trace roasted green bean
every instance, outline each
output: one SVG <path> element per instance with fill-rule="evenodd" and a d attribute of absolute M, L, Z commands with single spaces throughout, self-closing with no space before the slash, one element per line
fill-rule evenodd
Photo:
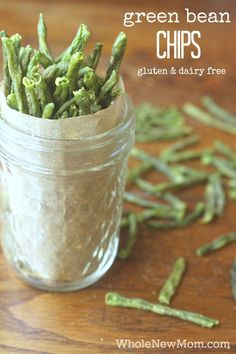
<path fill-rule="evenodd" d="M 121 307 L 133 308 L 146 311 L 150 311 L 160 315 L 175 317 L 180 319 L 194 323 L 203 327 L 211 328 L 219 324 L 219 321 L 196 313 L 172 308 L 159 304 L 146 301 L 142 299 L 136 298 L 128 298 L 121 295 L 117 293 L 108 292 L 105 297 L 105 301 L 106 305 L 112 306 Z"/>
<path fill-rule="evenodd" d="M 162 151 L 161 152 L 161 158 L 165 159 L 175 153 L 199 142 L 200 138 L 199 135 L 195 134 L 176 142 L 172 144 L 166 148 Z"/>
<path fill-rule="evenodd" d="M 7 97 L 7 103 L 9 107 L 13 109 L 18 110 L 18 107 L 16 97 L 14 93 L 10 93 Z"/>
<path fill-rule="evenodd" d="M 236 127 L 231 124 L 222 121 L 216 118 L 205 112 L 199 108 L 190 103 L 186 103 L 183 107 L 184 112 L 193 118 L 199 121 L 204 124 L 211 126 L 220 130 L 225 131 L 231 134 L 235 135 L 236 133 Z"/>
<path fill-rule="evenodd" d="M 204 214 L 202 219 L 201 222 L 206 224 L 207 223 L 211 222 L 215 216 L 221 216 L 224 210 L 225 206 L 225 195 L 222 183 L 221 176 L 218 174 L 213 174 L 209 176 L 209 181 L 206 187 L 205 192 L 205 204 L 206 206 Z"/>
<path fill-rule="evenodd" d="M 53 114 L 55 107 L 54 103 L 47 103 L 43 110 L 42 114 L 42 118 L 45 119 L 51 119 L 53 118 Z"/>
<path fill-rule="evenodd" d="M 83 52 L 77 52 L 72 55 L 71 56 L 68 67 L 68 70 L 66 76 L 67 77 L 69 81 L 70 87 L 71 92 L 77 89 L 77 73 L 80 67 L 84 61 L 85 60 L 85 56 Z"/>
<path fill-rule="evenodd" d="M 96 70 L 97 66 L 98 65 L 101 54 L 102 48 L 103 48 L 103 44 L 101 43 L 96 43 L 95 47 L 91 54 L 89 56 L 87 60 L 87 66 L 94 70 Z"/>
<path fill-rule="evenodd" d="M 202 246 L 197 249 L 196 253 L 198 256 L 202 256 L 220 249 L 231 243 L 236 241 L 236 232 L 230 232 L 230 233 L 223 235 L 215 239 L 211 242 Z"/>
<path fill-rule="evenodd" d="M 230 148 L 231 147 L 227 145 L 221 141 L 217 140 L 214 142 L 214 146 L 215 150 L 224 155 L 229 159 L 236 163 L 236 151 L 232 151 L 234 150 Z"/>
<path fill-rule="evenodd" d="M 219 172 L 225 176 L 232 178 L 236 178 L 236 164 L 226 159 L 215 156 L 213 154 L 209 153 L 205 154 L 204 154 L 201 160 L 202 160 L 202 163 L 206 165 L 210 165 L 216 168 Z"/>
<path fill-rule="evenodd" d="M 50 64 L 49 65 L 54 63 L 54 60 L 50 49 L 49 48 L 47 41 L 47 29 L 42 12 L 39 16 L 38 27 L 38 36 L 39 46 L 39 50 L 42 54 L 46 56 L 49 61 Z"/>
<path fill-rule="evenodd" d="M 56 58 L 56 62 L 64 61 L 68 59 L 68 55 L 71 55 L 77 52 L 82 51 L 85 47 L 90 36 L 90 33 L 87 26 L 83 24 L 81 24 L 76 34 L 76 35 L 72 41 L 72 42 L 68 48 L 60 55 Z"/>
<path fill-rule="evenodd" d="M 112 48 L 112 51 L 110 60 L 106 75 L 106 81 L 109 79 L 114 71 L 118 73 L 120 68 L 121 62 L 126 48 L 127 42 L 127 38 L 125 33 L 124 32 L 120 32 L 115 41 Z"/>
<path fill-rule="evenodd" d="M 182 218 L 182 219 L 170 222 L 166 222 L 164 223 L 159 221 L 151 220 L 144 223 L 154 229 L 161 230 L 170 230 L 174 229 L 183 228 L 187 226 L 192 222 L 197 219 L 201 216 L 205 208 L 205 207 L 204 203 L 200 202 L 198 202 L 195 207 L 193 211 Z"/>
<path fill-rule="evenodd" d="M 20 63 L 22 71 L 22 74 L 25 76 L 27 74 L 27 70 L 30 60 L 31 55 L 33 51 L 32 47 L 29 45 L 25 46 L 27 47 L 23 47 L 21 48 L 22 50 L 20 54 Z"/>
<path fill-rule="evenodd" d="M 98 101 L 101 102 L 106 99 L 106 97 L 111 91 L 118 83 L 119 77 L 118 72 L 115 70 L 113 70 L 110 76 L 101 87 L 99 92 L 99 96 Z"/>
<path fill-rule="evenodd" d="M 89 93 L 88 93 L 84 87 L 75 92 L 74 90 L 74 96 L 79 109 L 79 115 L 86 115 L 91 113 L 91 107 L 90 102 L 91 102 Z"/>
<path fill-rule="evenodd" d="M 176 292 L 182 280 L 184 274 L 186 270 L 186 265 L 187 265 L 186 261 L 183 257 L 179 257 L 176 261 L 172 270 L 169 276 L 165 282 L 161 290 L 158 298 L 160 303 L 165 304 L 170 304 L 171 299 L 172 299 Z"/>
<path fill-rule="evenodd" d="M 18 108 L 20 112 L 26 113 L 28 112 L 26 98 L 24 88 L 22 82 L 22 72 L 21 67 L 19 62 L 19 58 L 16 51 L 13 41 L 9 38 L 5 37 L 2 37 L 2 41 L 3 45 L 6 55 L 7 58 L 9 71 L 16 98 Z"/>
<path fill-rule="evenodd" d="M 157 208 L 163 205 L 163 204 L 158 203 L 153 201 L 151 201 L 138 195 L 137 194 L 125 191 L 124 194 L 124 200 L 127 202 L 135 204 L 139 206 L 151 208 Z"/>
<path fill-rule="evenodd" d="M 207 108 L 210 113 L 219 119 L 226 123 L 231 124 L 236 126 L 236 116 L 230 113 L 225 110 L 220 106 L 214 102 L 214 101 L 211 97 L 207 96 L 203 96 L 201 100 L 203 105 Z"/>
<path fill-rule="evenodd" d="M 56 88 L 53 95 L 55 101 L 58 107 L 62 106 L 68 99 L 69 97 L 69 88 L 70 82 L 68 78 L 64 76 L 65 77 L 57 77 L 57 79 L 55 81 Z"/>
<path fill-rule="evenodd" d="M 40 117 L 41 115 L 41 111 L 39 103 L 36 95 L 35 86 L 35 82 L 32 80 L 25 77 L 23 79 L 23 84 L 25 87 L 28 101 L 29 111 L 30 114 L 36 117 Z"/>
<path fill-rule="evenodd" d="M 137 219 L 135 214 L 133 213 L 131 213 L 128 217 L 128 224 L 129 226 L 128 237 L 125 244 L 123 248 L 120 249 L 118 253 L 118 257 L 123 260 L 127 258 L 130 254 L 136 242 L 137 232 Z"/>
<path fill-rule="evenodd" d="M 142 150 L 135 147 L 131 151 L 131 156 L 140 160 L 146 163 L 154 164 L 152 165 L 160 172 L 167 176 L 172 180 L 175 181 L 176 179 L 176 173 L 174 173 L 169 165 L 163 161 L 147 153 Z"/>

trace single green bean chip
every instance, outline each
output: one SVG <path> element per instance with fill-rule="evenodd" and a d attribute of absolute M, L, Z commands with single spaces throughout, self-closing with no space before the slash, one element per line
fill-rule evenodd
<path fill-rule="evenodd" d="M 115 41 L 112 48 L 112 51 L 110 60 L 106 75 L 106 80 L 108 80 L 112 74 L 113 71 L 119 72 L 120 67 L 123 56 L 126 48 L 127 42 L 127 38 L 125 33 L 124 32 L 120 32 Z"/>
<path fill-rule="evenodd" d="M 42 114 L 42 118 L 45 119 L 53 119 L 53 115 L 55 107 L 54 103 L 48 103 L 44 108 Z"/>
<path fill-rule="evenodd" d="M 86 58 L 83 52 L 75 52 L 71 57 L 68 66 L 68 70 L 66 75 L 68 79 L 70 84 L 70 88 L 71 92 L 77 89 L 77 74 L 79 70 Z"/>
<path fill-rule="evenodd" d="M 7 97 L 7 103 L 9 107 L 13 109 L 18 110 L 18 107 L 16 97 L 14 93 L 10 93 Z"/>
<path fill-rule="evenodd" d="M 27 47 L 21 47 L 20 54 L 20 63 L 23 75 L 26 75 L 27 73 L 27 69 L 30 61 L 31 55 L 33 51 L 32 47 L 29 45 L 25 46 Z"/>
<path fill-rule="evenodd" d="M 56 58 L 56 62 L 64 61 L 68 59 L 68 55 L 71 55 L 77 52 L 82 51 L 83 51 L 88 40 L 90 36 L 90 33 L 87 26 L 83 24 L 81 24 L 72 42 L 68 48 L 59 56 Z"/>
<path fill-rule="evenodd" d="M 148 162 L 154 166 L 157 170 L 168 177 L 172 180 L 175 181 L 176 179 L 176 173 L 172 171 L 171 167 L 165 162 L 161 160 L 157 157 L 155 157 L 138 148 L 134 147 L 131 151 L 131 156 L 142 161 L 146 163 Z"/>
<path fill-rule="evenodd" d="M 91 104 L 91 99 L 89 94 L 87 90 L 84 88 L 82 88 L 77 91 L 74 91 L 73 93 L 77 104 L 79 109 L 79 115 L 86 115 L 91 113 L 91 107 L 90 102 Z"/>
<path fill-rule="evenodd" d="M 86 66 L 84 66 L 80 68 L 78 72 L 78 83 L 82 78 L 83 80 L 83 78 L 85 75 L 86 74 L 90 72 L 91 72 L 95 71 L 90 67 Z"/>
<path fill-rule="evenodd" d="M 166 128 L 166 127 L 162 128 L 152 129 L 150 127 L 150 132 L 146 133 L 141 133 L 137 131 L 136 137 L 136 141 L 145 143 L 149 142 L 160 141 L 166 141 L 173 140 L 184 137 L 192 132 L 192 128 L 188 126 L 182 126 L 178 127 L 170 127 Z"/>
<path fill-rule="evenodd" d="M 221 176 L 217 173 L 216 173 L 209 175 L 209 180 L 205 190 L 205 206 L 206 204 L 205 212 L 201 221 L 203 223 L 208 223 L 212 221 L 215 216 L 220 216 L 224 213 L 226 199 Z"/>
<path fill-rule="evenodd" d="M 231 147 L 219 140 L 216 140 L 214 143 L 214 147 L 216 151 L 224 155 L 229 159 L 236 163 L 236 151 L 234 151 Z"/>
<path fill-rule="evenodd" d="M 20 34 L 16 33 L 17 34 L 13 34 L 10 38 L 15 48 L 17 55 L 21 54 L 18 52 L 20 52 L 21 44 L 22 36 Z"/>
<path fill-rule="evenodd" d="M 84 83 L 86 87 L 88 90 L 92 90 L 97 93 L 99 91 L 100 87 L 100 85 L 97 79 L 97 77 L 94 71 L 88 71 L 88 72 L 84 74 Z"/>
<path fill-rule="evenodd" d="M 159 304 L 150 302 L 142 299 L 136 298 L 128 298 L 114 292 L 110 292 L 105 294 L 105 304 L 109 306 L 121 307 L 137 309 L 146 311 L 150 311 L 157 314 L 164 316 L 168 316 L 177 318 L 194 323 L 197 325 L 204 327 L 211 328 L 218 325 L 219 321 L 202 315 L 197 313 L 187 311 L 173 308 Z"/>
<path fill-rule="evenodd" d="M 211 153 L 207 153 L 203 155 L 202 159 L 202 163 L 206 165 L 211 165 L 223 175 L 234 179 L 236 178 L 236 167 L 235 163 L 229 160 L 215 156 Z"/>
<path fill-rule="evenodd" d="M 216 197 L 213 185 L 210 183 L 208 183 L 205 190 L 205 204 L 206 206 L 204 214 L 202 220 L 201 218 L 201 223 L 206 224 L 212 221 L 215 216 Z"/>
<path fill-rule="evenodd" d="M 68 110 L 73 103 L 74 105 L 76 101 L 75 97 L 74 97 L 70 99 L 65 102 L 57 111 L 54 116 L 55 119 L 60 118 L 63 113 L 63 112 Z"/>
<path fill-rule="evenodd" d="M 141 212 L 134 213 L 136 217 L 138 223 L 146 222 L 147 220 L 155 218 L 160 218 L 166 220 L 172 220 L 176 228 L 176 224 L 178 225 L 177 221 L 182 221 L 183 223 L 185 219 L 183 218 L 185 213 L 185 210 L 173 208 L 172 206 L 162 204 L 164 205 L 156 206 L 155 208 L 151 208 L 145 209 Z M 130 223 L 129 222 L 128 218 L 123 218 L 122 221 L 122 226 L 126 226 Z M 154 223 L 157 221 L 150 221 L 150 223 Z M 149 221 L 147 224 L 149 225 Z"/>
<path fill-rule="evenodd" d="M 54 61 L 54 60 L 48 45 L 47 40 L 47 28 L 45 23 L 43 14 L 41 12 L 39 16 L 38 27 L 38 35 L 39 47 L 39 51 L 48 59 L 49 65 L 55 62 Z"/>
<path fill-rule="evenodd" d="M 206 107 L 211 114 L 226 123 L 236 126 L 236 116 L 228 112 L 220 106 L 214 102 L 214 101 L 211 97 L 207 96 L 203 96 L 201 100 L 202 104 Z"/>
<path fill-rule="evenodd" d="M 199 135 L 194 134 L 186 138 L 176 142 L 172 144 L 163 150 L 161 152 L 161 158 L 165 160 L 168 160 L 168 157 L 175 153 L 180 151 L 190 146 L 198 143 L 200 139 Z"/>
<path fill-rule="evenodd" d="M 230 233 L 223 235 L 215 239 L 211 242 L 200 247 L 196 250 L 196 254 L 199 256 L 203 256 L 209 253 L 211 253 L 224 247 L 236 241 L 236 232 L 230 232 Z"/>
<path fill-rule="evenodd" d="M 102 109 L 102 107 L 98 102 L 95 91 L 91 90 L 88 90 L 88 92 L 90 99 L 90 109 L 91 113 L 95 113 L 100 110 Z"/>
<path fill-rule="evenodd" d="M 125 246 L 119 250 L 118 255 L 119 258 L 123 260 L 127 258 L 130 254 L 136 242 L 137 234 L 137 219 L 135 215 L 136 214 L 131 213 L 128 218 L 129 228 L 128 237 L 126 241 Z"/>
<path fill-rule="evenodd" d="M 26 113 L 28 112 L 27 105 L 26 97 L 23 84 L 22 83 L 22 72 L 19 60 L 19 57 L 16 49 L 15 44 L 12 39 L 6 37 L 2 37 L 2 41 L 4 49 L 7 59 L 9 71 L 16 98 L 18 108 L 20 112 Z"/>
<path fill-rule="evenodd" d="M 236 126 L 220 120 L 208 113 L 202 110 L 196 106 L 190 103 L 186 103 L 183 107 L 183 111 L 191 117 L 199 121 L 204 124 L 208 125 L 220 130 L 225 131 L 231 134 L 235 135 L 236 133 Z"/>
<path fill-rule="evenodd" d="M 189 150 L 191 149 L 187 150 L 170 154 L 163 157 L 162 155 L 162 158 L 163 160 L 169 163 L 175 163 L 189 160 L 198 159 L 205 155 L 205 154 L 210 153 L 214 150 L 210 149 L 196 150 Z"/>
<path fill-rule="evenodd" d="M 145 222 L 148 226 L 154 229 L 159 230 L 170 230 L 174 229 L 183 228 L 187 226 L 200 217 L 204 211 L 205 207 L 205 204 L 201 202 L 198 202 L 192 211 L 183 216 L 178 220 L 170 222 L 166 222 L 164 223 L 159 221 L 153 220 L 152 220 Z"/>
<path fill-rule="evenodd" d="M 209 175 L 205 174 L 200 174 L 202 175 L 199 175 L 188 177 L 184 179 L 180 179 L 179 180 L 179 175 L 175 175 L 178 177 L 178 180 L 174 181 L 170 181 L 158 183 L 159 184 L 154 185 L 140 178 L 136 178 L 135 182 L 140 188 L 146 191 L 151 193 L 164 192 L 174 189 L 176 190 L 180 190 L 184 188 L 191 187 L 207 180 Z"/>
<path fill-rule="evenodd" d="M 31 80 L 33 80 L 35 84 L 35 90 L 36 94 L 41 106 L 41 110 L 43 111 L 45 107 L 48 103 L 53 103 L 54 101 L 53 95 L 52 95 L 49 87 L 46 81 L 42 75 L 38 72 L 36 73 L 31 75 Z"/>
<path fill-rule="evenodd" d="M 53 95 L 55 101 L 58 107 L 62 106 L 68 99 L 69 97 L 69 88 L 70 82 L 68 78 L 64 76 L 65 77 L 57 77 L 55 81 L 56 88 Z"/>
<path fill-rule="evenodd" d="M 37 72 L 38 72 L 39 67 L 39 63 L 38 59 L 39 55 L 39 51 L 38 50 L 34 50 L 30 59 L 27 69 L 27 77 L 30 77 Z"/>
<path fill-rule="evenodd" d="M 163 204 L 161 204 L 155 201 L 151 201 L 143 197 L 142 197 L 136 193 L 129 192 L 125 191 L 124 194 L 124 200 L 127 202 L 135 204 L 139 206 L 151 208 L 158 208 L 163 206 Z"/>
<path fill-rule="evenodd" d="M 100 58 L 103 45 L 102 43 L 96 43 L 95 47 L 91 54 L 89 56 L 87 60 L 87 66 L 93 69 L 94 70 L 96 70 Z"/>
<path fill-rule="evenodd" d="M 170 304 L 171 300 L 175 294 L 182 280 L 184 274 L 186 270 L 186 265 L 187 265 L 186 261 L 183 257 L 179 257 L 176 261 L 172 270 L 168 278 L 164 284 L 161 290 L 158 298 L 160 303 L 166 304 Z"/>
<path fill-rule="evenodd" d="M 52 62 L 45 54 L 41 52 L 37 52 L 36 56 L 38 63 L 39 63 L 45 68 L 46 68 L 52 65 Z"/>
<path fill-rule="evenodd" d="M 35 84 L 36 83 L 32 80 L 25 77 L 23 79 L 23 85 L 25 86 L 28 102 L 29 110 L 30 114 L 36 117 L 41 117 L 41 110 L 39 102 L 36 95 Z"/>
<path fill-rule="evenodd" d="M 99 94 L 99 102 L 101 102 L 105 100 L 107 95 L 111 92 L 114 87 L 118 84 L 119 78 L 118 72 L 115 70 L 113 70 L 110 76 L 105 83 L 101 86 Z"/>

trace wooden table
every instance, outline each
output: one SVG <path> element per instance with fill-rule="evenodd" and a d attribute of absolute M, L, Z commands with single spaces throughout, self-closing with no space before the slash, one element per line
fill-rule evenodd
<path fill-rule="evenodd" d="M 185 229 L 167 232 L 155 232 L 140 226 L 137 244 L 131 256 L 124 262 L 117 260 L 102 280 L 85 290 L 66 294 L 42 292 L 25 285 L 9 268 L 1 255 L 0 262 L 0 353 L 25 353 L 86 354 L 119 353 L 115 340 L 125 338 L 138 341 L 155 339 L 171 341 L 186 339 L 190 341 L 229 341 L 232 349 L 221 351 L 236 353 L 236 303 L 232 298 L 230 283 L 230 269 L 233 258 L 236 254 L 236 244 L 207 257 L 199 258 L 195 256 L 195 248 L 224 232 L 235 230 L 235 203 L 230 202 L 224 216 L 207 227 L 197 223 Z M 210 93 L 219 103 L 236 113 L 235 96 L 235 17 L 236 3 L 232 0 L 217 2 L 213 0 L 205 1 L 201 0 L 188 4 L 192 11 L 230 11 L 232 24 L 196 24 L 187 26 L 180 24 L 175 28 L 194 29 L 202 31 L 202 58 L 194 62 L 189 57 L 184 60 L 158 61 L 155 55 L 155 34 L 157 29 L 173 29 L 174 25 L 162 24 L 138 24 L 126 29 L 129 39 L 129 44 L 125 61 L 122 70 L 127 89 L 136 104 L 145 100 L 159 104 L 182 103 L 188 101 L 198 102 L 201 95 Z M 43 10 L 47 19 L 50 41 L 56 54 L 69 43 L 79 23 L 83 22 L 88 24 L 94 33 L 90 47 L 98 40 L 105 43 L 103 67 L 108 57 L 111 45 L 118 31 L 123 30 L 122 19 L 125 11 L 178 11 L 183 15 L 183 9 L 180 2 L 172 1 L 142 1 L 68 1 L 0 1 L 0 26 L 12 34 L 19 30 L 27 42 L 36 45 L 36 24 L 38 13 Z M 204 329 L 183 321 L 160 316 L 150 313 L 126 309 L 106 307 L 104 303 L 104 296 L 107 291 L 116 291 L 131 297 L 140 297 L 152 301 L 156 300 L 154 292 L 158 293 L 177 256 L 185 256 L 188 261 L 188 272 L 174 301 L 172 306 L 202 313 L 220 320 L 221 324 L 213 329 Z M 150 67 L 154 66 L 169 67 L 173 65 L 191 67 L 206 67 L 210 66 L 226 68 L 228 74 L 220 76 L 204 76 L 200 78 L 195 76 L 137 76 L 137 69 L 143 66 Z M 202 135 L 202 146 L 207 146 L 217 137 L 236 147 L 234 137 L 191 121 L 192 126 Z M 192 203 L 202 198 L 202 187 L 180 193 L 183 198 Z M 141 145 L 148 151 L 157 154 L 165 143 Z M 158 354 L 162 349 L 139 349 L 142 353 L 150 351 Z M 207 349 L 200 350 L 186 349 L 186 353 L 198 352 L 207 353 Z M 177 353 L 178 349 L 168 349 L 166 353 Z"/>

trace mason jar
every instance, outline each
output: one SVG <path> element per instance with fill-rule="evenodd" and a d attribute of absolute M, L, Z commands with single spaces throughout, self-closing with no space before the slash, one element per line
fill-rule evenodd
<path fill-rule="evenodd" d="M 134 129 L 135 123 L 133 107 L 127 95 L 124 100 L 119 124 L 112 129 L 103 133 L 83 138 L 61 139 L 53 139 L 34 136 L 17 128 L 1 117 L 0 122 L 0 153 L 1 175 L 1 216 L 2 220 L 1 239 L 3 252 L 8 262 L 21 278 L 36 287 L 51 291 L 69 291 L 86 287 L 95 282 L 110 268 L 117 254 L 125 177 L 127 166 L 128 156 L 134 142 Z"/>

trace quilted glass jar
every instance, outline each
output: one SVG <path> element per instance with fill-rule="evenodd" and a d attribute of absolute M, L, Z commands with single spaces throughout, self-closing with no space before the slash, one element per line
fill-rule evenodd
<path fill-rule="evenodd" d="M 122 111 L 122 116 L 118 125 L 107 132 L 86 138 L 74 139 L 46 139 L 30 135 L 14 127 L 4 119 L 0 118 L 0 148 L 2 209 L 1 214 L 2 221 L 1 238 L 3 252 L 7 260 L 22 279 L 36 287 L 52 291 L 70 291 L 85 287 L 97 281 L 111 266 L 117 254 L 124 185 L 127 166 L 128 156 L 134 142 L 134 110 L 127 96 Z"/>

